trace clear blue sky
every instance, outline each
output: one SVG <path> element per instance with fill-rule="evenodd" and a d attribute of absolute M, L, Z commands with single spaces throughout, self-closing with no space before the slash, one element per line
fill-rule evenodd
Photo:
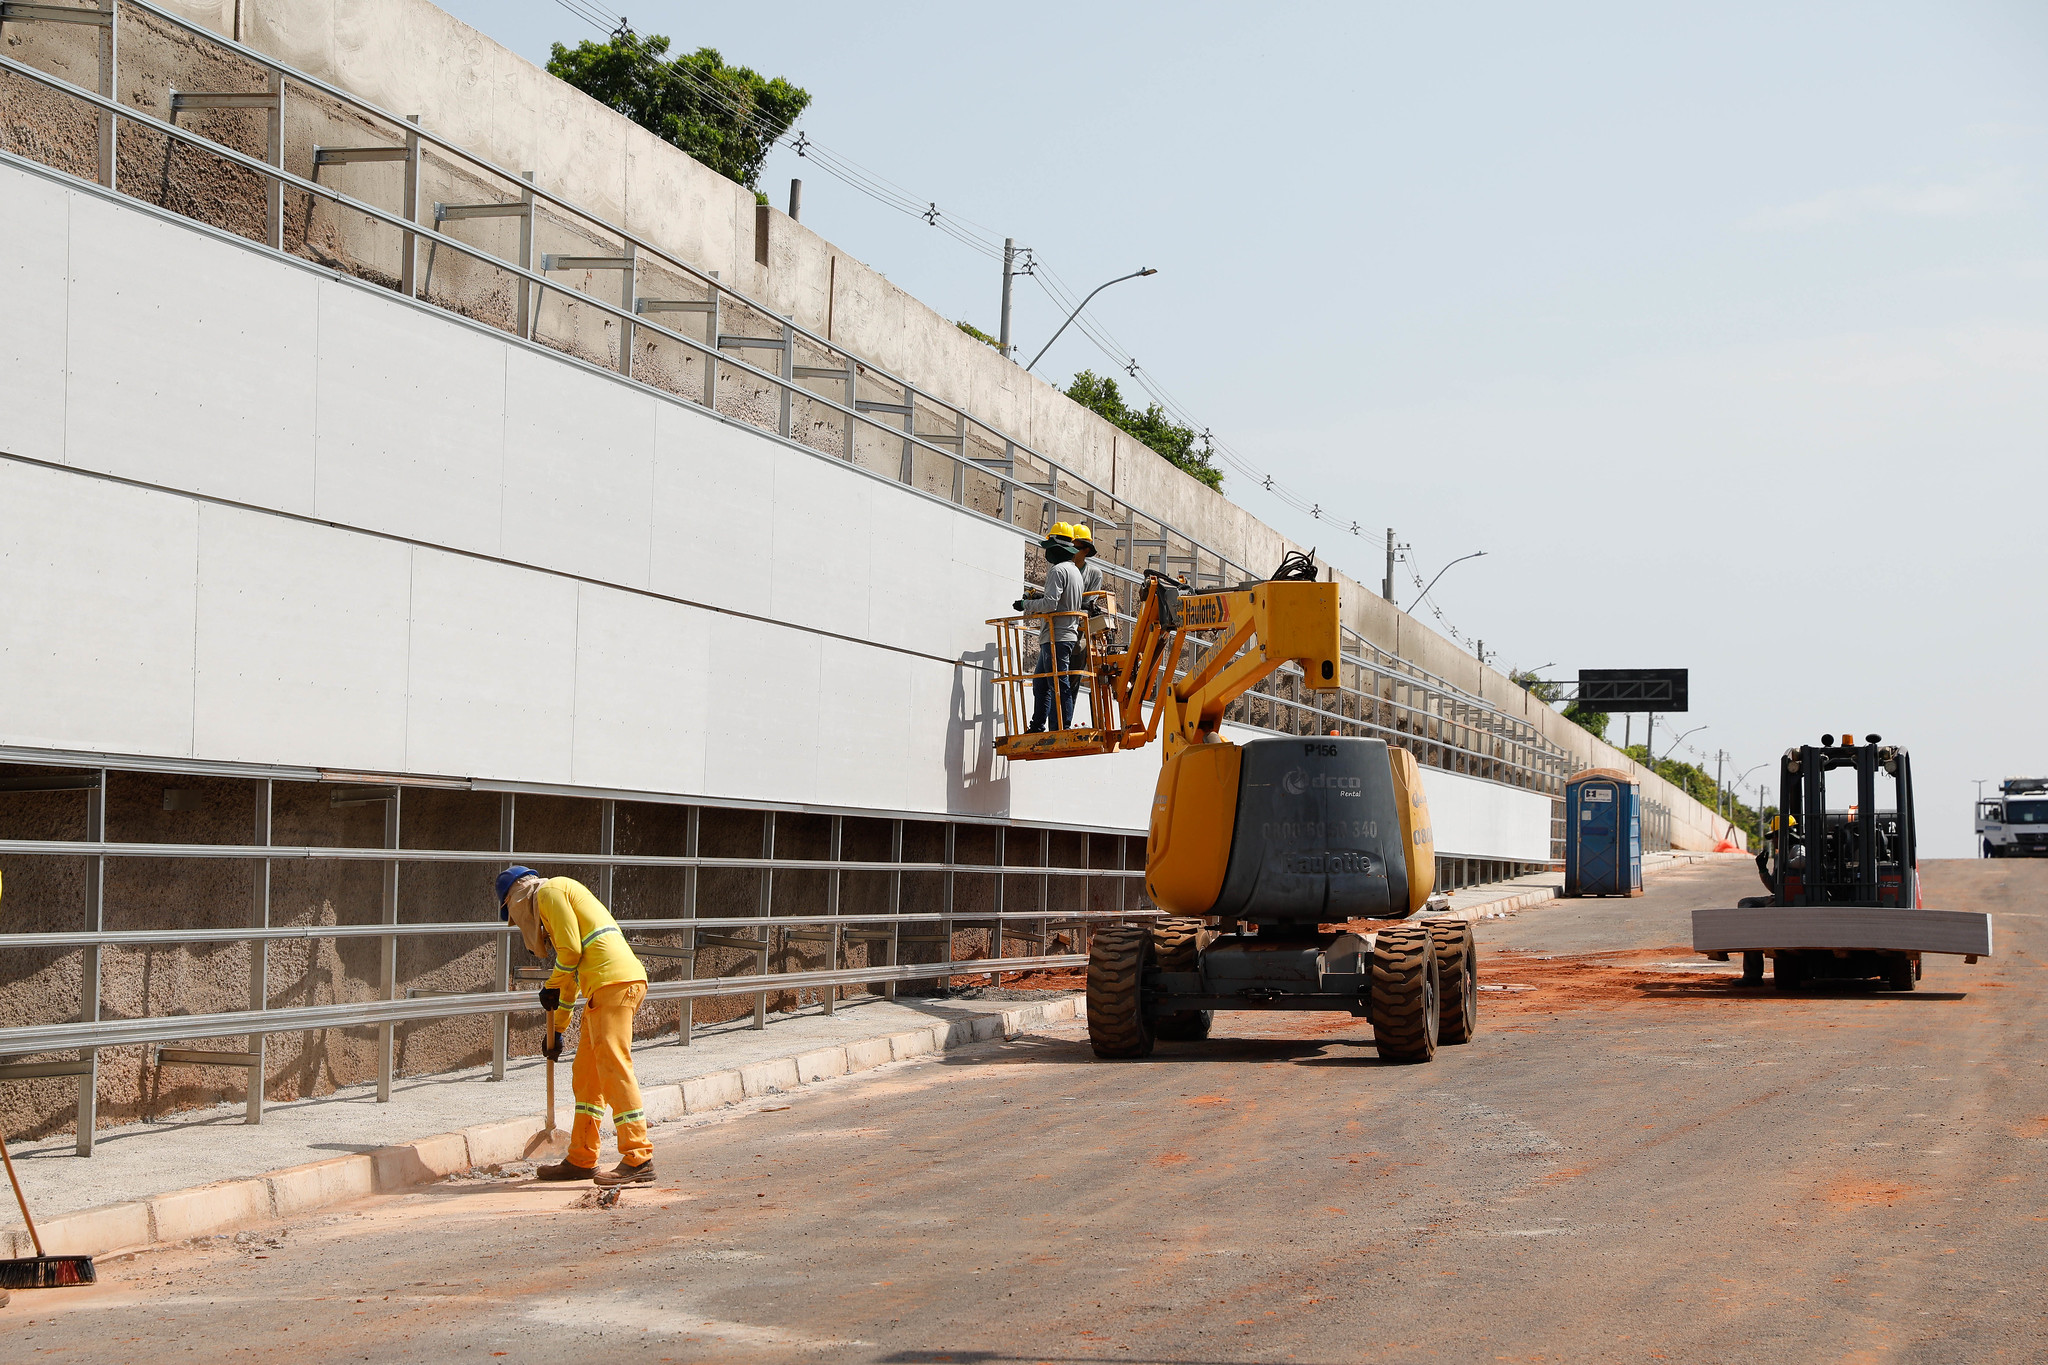
<path fill-rule="evenodd" d="M 1145 264 L 1161 273 L 1105 292 L 1090 313 L 1232 449 L 1376 538 L 1353 540 L 1233 476 L 1230 495 L 1369 583 L 1380 579 L 1379 530 L 1392 524 L 1424 575 L 1474 549 L 1433 594 L 1450 621 L 1508 665 L 1691 667 L 1693 747 L 1774 779 L 1777 751 L 1827 730 L 1877 731 L 1914 749 L 1926 855 L 1969 855 L 1972 779 L 2048 771 L 2048 472 L 2048 6 L 2027 3 L 1603 5 L 740 6 L 634 1 L 633 26 L 794 81 L 815 97 L 799 128 L 917 196 L 1033 247 L 1077 291 Z M 780 203 L 792 174 L 804 177 L 804 221 L 947 314 L 995 331 L 999 282 L 993 264 L 778 149 L 761 184 Z M 459 0 L 444 7 L 530 59 L 595 32 L 552 0 Z M 1015 327 L 1028 359 L 1061 315 L 1025 282 Z M 1055 381 L 1109 361 L 1071 331 L 1038 368 Z"/>

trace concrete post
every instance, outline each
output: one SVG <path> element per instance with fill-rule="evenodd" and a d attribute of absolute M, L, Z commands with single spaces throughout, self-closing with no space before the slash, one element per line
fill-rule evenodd
<path fill-rule="evenodd" d="M 788 208 L 788 214 L 793 222 L 800 222 L 802 179 L 792 178 L 790 185 Z"/>
<path fill-rule="evenodd" d="M 1012 316 L 1012 288 L 1015 254 L 1014 239 L 1006 238 L 1004 244 L 999 333 L 999 351 L 1005 359 L 1012 358 L 1011 322 Z"/>

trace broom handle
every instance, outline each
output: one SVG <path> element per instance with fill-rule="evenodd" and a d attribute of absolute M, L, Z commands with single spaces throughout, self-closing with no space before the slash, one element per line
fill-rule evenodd
<path fill-rule="evenodd" d="M 0 1161 L 4 1161 L 7 1175 L 39 1259 L 44 1257 L 45 1253 L 31 1216 L 16 1172 L 5 1144 L 4 1133 L 0 1133 Z"/>
<path fill-rule="evenodd" d="M 547 1060 L 546 1075 L 546 1108 L 543 1127 L 545 1131 L 554 1131 L 556 1124 L 555 1072 L 555 1060 L 550 1056 Z M 548 1045 L 551 1050 L 554 1045 L 556 1036 L 550 1014 L 547 1037 Z"/>

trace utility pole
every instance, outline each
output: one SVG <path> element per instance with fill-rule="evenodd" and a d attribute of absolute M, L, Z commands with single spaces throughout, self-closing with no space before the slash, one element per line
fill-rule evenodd
<path fill-rule="evenodd" d="M 999 336 L 999 352 L 1005 359 L 1012 358 L 1011 320 L 1012 312 L 1012 289 L 1015 255 L 1014 239 L 1006 238 L 1004 243 Z"/>
<path fill-rule="evenodd" d="M 1396 545 L 1394 528 L 1388 527 L 1386 537 L 1386 552 L 1385 575 L 1383 581 L 1383 597 L 1390 603 L 1394 601 L 1394 569 L 1398 551 L 1409 547 Z"/>
<path fill-rule="evenodd" d="M 790 183 L 788 215 L 794 223 L 800 220 L 802 187 L 803 183 L 801 179 L 793 178 Z"/>
<path fill-rule="evenodd" d="M 1723 775 L 1723 763 L 1727 756 L 1724 749 L 1717 749 L 1716 762 L 1717 814 L 1725 818 L 1724 802 L 1725 794 L 1722 781 Z"/>

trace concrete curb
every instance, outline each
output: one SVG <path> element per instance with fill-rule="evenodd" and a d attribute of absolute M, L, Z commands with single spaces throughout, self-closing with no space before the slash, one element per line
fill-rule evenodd
<path fill-rule="evenodd" d="M 524 1116 L 361 1153 L 65 1215 L 37 1225 L 48 1254 L 107 1256 L 261 1225 L 378 1193 L 391 1193 L 478 1167 L 520 1160 L 537 1118 Z M 652 1125 L 903 1060 L 1020 1034 L 1035 1027 L 1086 1017 L 1083 997 L 1070 996 L 900 1033 L 823 1048 L 644 1090 L 642 1101 Z M 16 1257 L 35 1254 L 27 1232 L 0 1232 L 0 1253 Z M 574 1106 L 558 1105 L 556 1124 L 567 1129 Z"/>

